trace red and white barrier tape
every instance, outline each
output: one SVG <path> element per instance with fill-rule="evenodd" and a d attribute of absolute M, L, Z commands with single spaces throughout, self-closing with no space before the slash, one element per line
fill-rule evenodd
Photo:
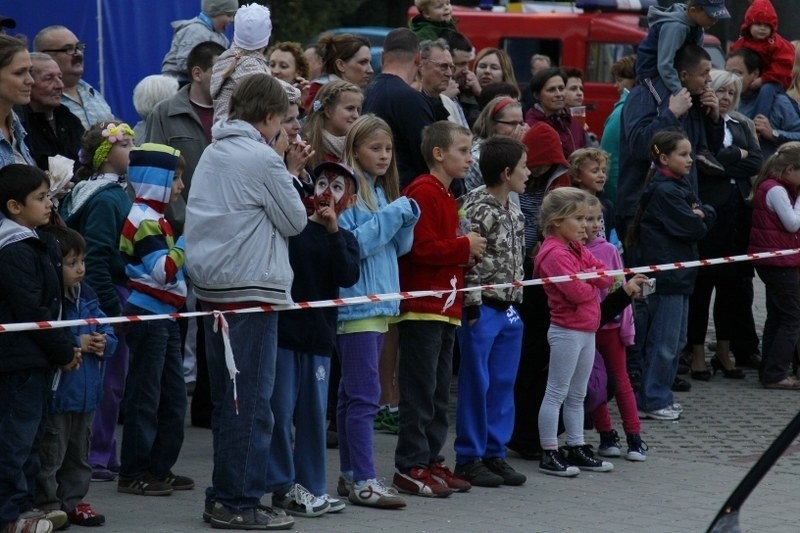
<path fill-rule="evenodd" d="M 761 253 L 737 255 L 725 257 L 612 270 L 596 271 L 513 282 L 456 289 L 413 291 L 362 296 L 276 305 L 267 304 L 243 309 L 220 311 L 205 311 L 148 315 L 136 315 L 113 317 L 50 321 L 0 324 L 0 333 L 90 325 L 126 323 L 155 320 L 199 317 L 213 315 L 217 317 L 215 324 L 219 322 L 223 315 L 334 307 L 427 297 L 442 297 L 447 294 L 452 299 L 455 293 L 496 288 L 520 287 L 565 282 L 626 274 L 649 273 L 750 261 L 772 257 L 786 256 L 800 253 L 800 248 Z M 222 329 L 227 329 L 227 322 Z"/>

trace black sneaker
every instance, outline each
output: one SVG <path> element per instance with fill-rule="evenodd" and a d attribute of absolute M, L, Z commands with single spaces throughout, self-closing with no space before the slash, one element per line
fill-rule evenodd
<path fill-rule="evenodd" d="M 486 459 L 483 459 L 483 464 L 492 472 L 502 477 L 504 485 L 517 486 L 524 484 L 527 480 L 526 476 L 516 471 L 502 458 L 490 458 Z"/>
<path fill-rule="evenodd" d="M 270 508 L 265 506 L 260 506 L 240 511 L 234 511 L 219 503 L 215 503 L 212 515 L 210 521 L 212 528 L 219 529 L 262 530 L 276 530 L 291 529 L 294 525 L 294 519 L 281 511 L 277 512 Z"/>
<path fill-rule="evenodd" d="M 562 477 L 572 477 L 577 476 L 581 470 L 574 466 L 572 466 L 563 461 L 558 451 L 554 450 L 543 450 L 541 459 L 539 465 L 539 471 L 546 474 L 559 476 Z"/>
<path fill-rule="evenodd" d="M 174 490 L 171 485 L 149 473 L 148 473 L 132 479 L 119 479 L 118 484 L 118 492 L 132 494 L 150 496 L 162 496 L 171 494 Z"/>
<path fill-rule="evenodd" d="M 167 476 L 163 481 L 167 484 L 171 486 L 173 490 L 190 490 L 194 488 L 195 484 L 194 480 L 188 477 L 184 476 L 177 475 L 170 471 Z"/>
<path fill-rule="evenodd" d="M 497 487 L 504 483 L 504 478 L 490 470 L 482 461 L 478 460 L 464 465 L 457 465 L 454 472 L 455 476 L 469 482 L 472 486 L 487 487 Z"/>
<path fill-rule="evenodd" d="M 627 434 L 626 437 L 628 448 L 625 457 L 627 460 L 632 461 L 641 462 L 646 460 L 648 447 L 641 439 L 639 434 Z"/>
<path fill-rule="evenodd" d="M 686 392 L 690 391 L 692 386 L 690 382 L 681 378 L 677 377 L 676 376 L 670 389 L 674 392 Z"/>
<path fill-rule="evenodd" d="M 598 455 L 605 457 L 620 457 L 621 453 L 620 446 L 620 439 L 617 432 L 614 430 L 607 432 L 600 432 L 600 444 L 598 450 Z"/>
<path fill-rule="evenodd" d="M 569 464 L 577 467 L 582 470 L 598 472 L 607 472 L 613 470 L 613 464 L 599 459 L 595 458 L 591 445 L 584 444 L 579 446 L 565 446 L 561 448 L 562 456 L 565 461 Z"/>

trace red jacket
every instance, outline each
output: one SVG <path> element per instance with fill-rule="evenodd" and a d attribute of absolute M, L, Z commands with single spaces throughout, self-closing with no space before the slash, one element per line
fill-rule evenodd
<path fill-rule="evenodd" d="M 596 332 L 600 325 L 599 291 L 610 287 L 615 282 L 611 276 L 585 280 L 580 280 L 543 285 L 548 298 L 552 324 L 569 329 L 590 332 Z M 556 237 L 551 235 L 546 237 L 535 258 L 534 277 L 552 277 L 587 272 L 609 270 L 606 266 L 596 258 L 580 243 L 567 243 Z"/>
<path fill-rule="evenodd" d="M 400 278 L 401 291 L 440 289 L 452 289 L 452 281 L 455 277 L 455 288 L 463 288 L 464 267 L 459 266 L 468 263 L 470 246 L 468 238 L 458 236 L 458 214 L 455 199 L 437 178 L 427 173 L 416 178 L 404 189 L 403 194 L 418 203 L 421 215 L 414 229 L 414 242 L 410 252 L 399 258 Z M 452 306 L 443 312 L 447 295 L 441 298 L 431 297 L 402 300 L 400 304 L 400 313 L 433 313 L 460 319 L 463 299 L 463 293 L 459 292 Z"/>
<path fill-rule="evenodd" d="M 779 83 L 785 90 L 791 85 L 793 68 L 795 59 L 795 48 L 790 42 L 778 34 L 778 19 L 776 11 L 769 0 L 754 0 L 750 7 L 746 10 L 744 21 L 740 28 L 740 38 L 731 45 L 730 51 L 732 52 L 742 47 L 748 48 L 758 54 L 762 63 L 761 76 L 763 83 L 772 82 Z M 772 34 L 767 40 L 756 40 L 751 37 L 749 30 L 750 26 L 755 23 L 766 24 L 772 29 Z"/>

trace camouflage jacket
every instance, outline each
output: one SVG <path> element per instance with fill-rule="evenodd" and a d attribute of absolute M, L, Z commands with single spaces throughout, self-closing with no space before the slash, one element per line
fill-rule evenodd
<path fill-rule="evenodd" d="M 524 243 L 524 229 L 525 219 L 519 207 L 512 202 L 507 202 L 507 208 L 503 205 L 483 187 L 478 187 L 463 197 L 462 209 L 466 211 L 472 225 L 472 229 L 487 239 L 487 246 L 480 262 L 465 272 L 465 287 L 505 283 L 523 279 Z M 482 305 L 483 297 L 502 302 L 522 302 L 522 288 L 512 288 L 486 289 L 479 291 L 468 291 L 465 296 L 464 307 Z"/>

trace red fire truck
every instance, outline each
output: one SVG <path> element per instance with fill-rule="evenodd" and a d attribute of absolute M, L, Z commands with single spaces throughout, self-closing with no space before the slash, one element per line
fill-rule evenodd
<path fill-rule="evenodd" d="M 491 10 L 453 6 L 453 16 L 458 19 L 457 30 L 468 37 L 477 51 L 489 46 L 504 49 L 511 56 L 517 80 L 523 87 L 530 82 L 530 59 L 533 54 L 543 54 L 550 57 L 554 65 L 579 67 L 584 73 L 585 102 L 588 108 L 587 121 L 592 131 L 600 133 L 604 122 L 618 98 L 610 71 L 611 65 L 621 57 L 633 53 L 646 34 L 646 9 L 651 5 L 656 5 L 655 0 L 577 0 L 573 2 L 513 2 L 504 7 L 495 7 Z M 706 34 L 706 49 L 712 54 L 712 62 L 719 67 L 725 64 L 719 40 L 715 37 Z M 409 12 L 409 17 L 416 15 L 417 11 L 413 7 Z"/>

